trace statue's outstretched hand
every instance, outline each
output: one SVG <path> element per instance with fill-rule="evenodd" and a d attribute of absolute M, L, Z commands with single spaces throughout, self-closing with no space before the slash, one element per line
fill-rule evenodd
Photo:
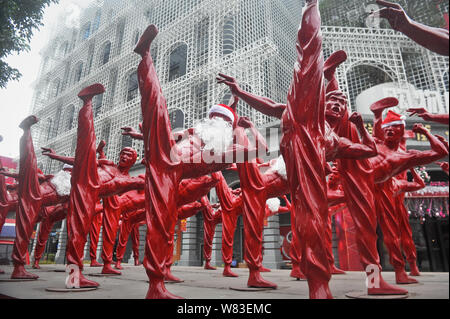
<path fill-rule="evenodd" d="M 404 26 L 410 22 L 410 20 L 403 8 L 398 4 L 382 0 L 376 0 L 377 4 L 384 7 L 372 14 L 378 17 L 387 19 L 389 23 L 394 30 L 399 31 L 402 26 Z"/>
<path fill-rule="evenodd" d="M 249 118 L 247 117 L 240 117 L 238 121 L 237 125 L 246 129 L 252 127 L 253 125 L 253 124 Z"/>
<path fill-rule="evenodd" d="M 47 156 L 52 155 L 56 155 L 56 153 L 53 149 L 49 148 L 41 147 L 42 151 L 42 154 Z"/>
<path fill-rule="evenodd" d="M 217 83 L 222 84 L 226 84 L 230 89 L 233 95 L 238 95 L 240 91 L 240 88 L 235 78 L 232 77 L 224 74 L 222 73 L 218 73 L 220 74 L 216 77 Z"/>
<path fill-rule="evenodd" d="M 127 126 L 126 127 L 122 127 L 121 130 L 123 130 L 122 133 L 122 135 L 131 135 L 137 133 L 134 129 L 134 128 Z"/>

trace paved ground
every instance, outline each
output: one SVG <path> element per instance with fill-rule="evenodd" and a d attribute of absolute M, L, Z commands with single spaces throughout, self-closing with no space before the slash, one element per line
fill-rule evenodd
<path fill-rule="evenodd" d="M 236 291 L 229 288 L 246 288 L 248 269 L 232 269 L 241 276 L 237 278 L 226 278 L 222 276 L 222 268 L 207 271 L 199 267 L 187 267 L 173 266 L 173 274 L 178 277 L 184 279 L 184 282 L 175 284 L 171 283 L 166 285 L 169 291 L 177 295 L 190 299 L 308 299 L 308 289 L 306 281 L 297 281 L 289 277 L 289 270 L 273 270 L 269 273 L 263 273 L 264 278 L 278 284 L 278 290 L 262 291 Z M 32 271 L 40 276 L 39 280 L 28 282 L 0 282 L 0 295 L 23 299 L 102 299 L 144 299 L 148 286 L 146 274 L 142 266 L 125 266 L 122 276 L 108 277 L 100 277 L 88 276 L 90 274 L 100 273 L 101 268 L 94 268 L 86 267 L 84 273 L 86 277 L 100 283 L 100 288 L 94 291 L 62 293 L 48 292 L 44 289 L 49 287 L 58 288 L 64 288 L 66 274 L 54 270 L 64 270 L 64 265 L 42 265 L 42 269 Z M 419 278 L 420 284 L 402 285 L 410 291 L 409 299 L 449 299 L 449 273 L 424 273 Z M 345 275 L 335 275 L 330 282 L 331 291 L 336 299 L 346 299 L 346 293 L 353 291 L 365 291 L 365 275 L 361 272 L 349 272 Z M 12 266 L 1 266 L 7 274 L 0 275 L 0 279 L 9 279 L 12 271 Z M 384 277 L 388 283 L 394 283 L 394 272 L 384 272 Z"/>

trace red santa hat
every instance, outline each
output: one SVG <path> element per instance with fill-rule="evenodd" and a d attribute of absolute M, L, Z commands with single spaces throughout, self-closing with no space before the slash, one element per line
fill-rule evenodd
<path fill-rule="evenodd" d="M 405 127 L 405 119 L 406 117 L 390 110 L 389 110 L 386 117 L 382 123 L 382 128 L 395 125 L 404 125 Z"/>
<path fill-rule="evenodd" d="M 223 116 L 230 120 L 233 124 L 237 121 L 238 117 L 234 110 L 229 106 L 224 104 L 218 104 L 211 107 L 208 113 L 209 118 L 213 117 L 214 115 L 218 115 L 218 114 Z"/>

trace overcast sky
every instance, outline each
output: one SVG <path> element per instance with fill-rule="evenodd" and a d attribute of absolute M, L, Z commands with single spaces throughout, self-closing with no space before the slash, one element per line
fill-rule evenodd
<path fill-rule="evenodd" d="M 32 83 L 36 81 L 40 65 L 41 58 L 39 53 L 49 40 L 50 30 L 59 17 L 67 16 L 71 19 L 65 22 L 73 24 L 76 20 L 81 9 L 87 6 L 96 0 L 60 0 L 59 4 L 53 4 L 46 8 L 43 21 L 44 25 L 39 30 L 35 30 L 33 38 L 31 42 L 31 50 L 17 55 L 11 55 L 5 60 L 11 66 L 17 68 L 23 75 L 19 81 L 11 81 L 5 89 L 0 89 L 0 133 L 3 137 L 3 141 L 0 144 L 0 156 L 17 157 L 19 154 L 19 140 L 23 132 L 18 126 L 19 124 L 26 116 L 31 114 L 31 105 L 33 94 Z"/>

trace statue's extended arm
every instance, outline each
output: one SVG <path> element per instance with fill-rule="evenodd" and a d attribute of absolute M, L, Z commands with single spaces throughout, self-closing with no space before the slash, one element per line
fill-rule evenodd
<path fill-rule="evenodd" d="M 4 175 L 6 177 L 15 178 L 13 179 L 18 179 L 19 174 L 17 173 L 10 172 L 5 170 L 4 168 L 0 168 L 0 174 Z"/>
<path fill-rule="evenodd" d="M 216 78 L 218 83 L 222 83 L 227 85 L 230 89 L 233 95 L 241 99 L 253 108 L 262 113 L 268 116 L 275 117 L 280 119 L 287 105 L 283 104 L 277 103 L 270 99 L 266 97 L 262 97 L 252 94 L 241 89 L 238 84 L 235 78 L 229 76 L 219 72 L 219 76 Z"/>
<path fill-rule="evenodd" d="M 350 116 L 349 121 L 354 123 L 359 132 L 361 137 L 362 143 L 354 143 L 347 139 L 342 137 L 339 140 L 339 151 L 336 158 L 352 158 L 359 159 L 372 157 L 378 154 L 376 145 L 374 140 L 367 131 L 364 126 L 364 123 L 360 114 L 355 112 Z"/>
<path fill-rule="evenodd" d="M 73 166 L 75 162 L 75 158 L 73 157 L 69 157 L 58 155 L 56 154 L 54 150 L 50 148 L 46 148 L 42 147 L 42 154 L 51 158 L 52 159 L 68 164 Z"/>
<path fill-rule="evenodd" d="M 426 121 L 436 122 L 437 123 L 449 125 L 449 114 L 432 114 L 428 112 L 425 108 L 410 108 L 406 111 L 411 113 L 410 116 L 416 115 L 420 117 Z"/>
<path fill-rule="evenodd" d="M 398 181 L 399 185 L 398 189 L 396 193 L 398 195 L 402 193 L 411 192 L 417 191 L 424 188 L 426 186 L 424 181 L 423 180 L 415 170 L 414 168 L 411 168 L 410 171 L 413 177 L 413 181 L 411 182 L 406 181 L 408 180 L 402 180 Z"/>
<path fill-rule="evenodd" d="M 143 140 L 143 134 L 138 132 L 131 127 L 122 127 L 121 129 L 123 130 L 122 135 L 126 135 L 131 137 L 131 138 L 139 140 Z"/>
<path fill-rule="evenodd" d="M 430 27 L 419 23 L 409 18 L 404 10 L 400 5 L 386 1 L 381 0 L 377 0 L 377 4 L 385 7 L 373 14 L 378 15 L 382 18 L 387 19 L 394 30 L 401 32 L 420 45 L 436 53 L 447 56 L 449 55 L 449 31 L 445 29 Z"/>
<path fill-rule="evenodd" d="M 415 155 L 407 162 L 407 168 L 426 165 L 438 160 L 448 155 L 448 150 L 445 144 L 441 142 L 441 140 L 433 134 L 421 124 L 415 124 L 413 128 L 413 132 L 425 135 L 429 142 L 432 150 L 422 151 L 409 150 L 410 154 L 411 153 Z"/>

